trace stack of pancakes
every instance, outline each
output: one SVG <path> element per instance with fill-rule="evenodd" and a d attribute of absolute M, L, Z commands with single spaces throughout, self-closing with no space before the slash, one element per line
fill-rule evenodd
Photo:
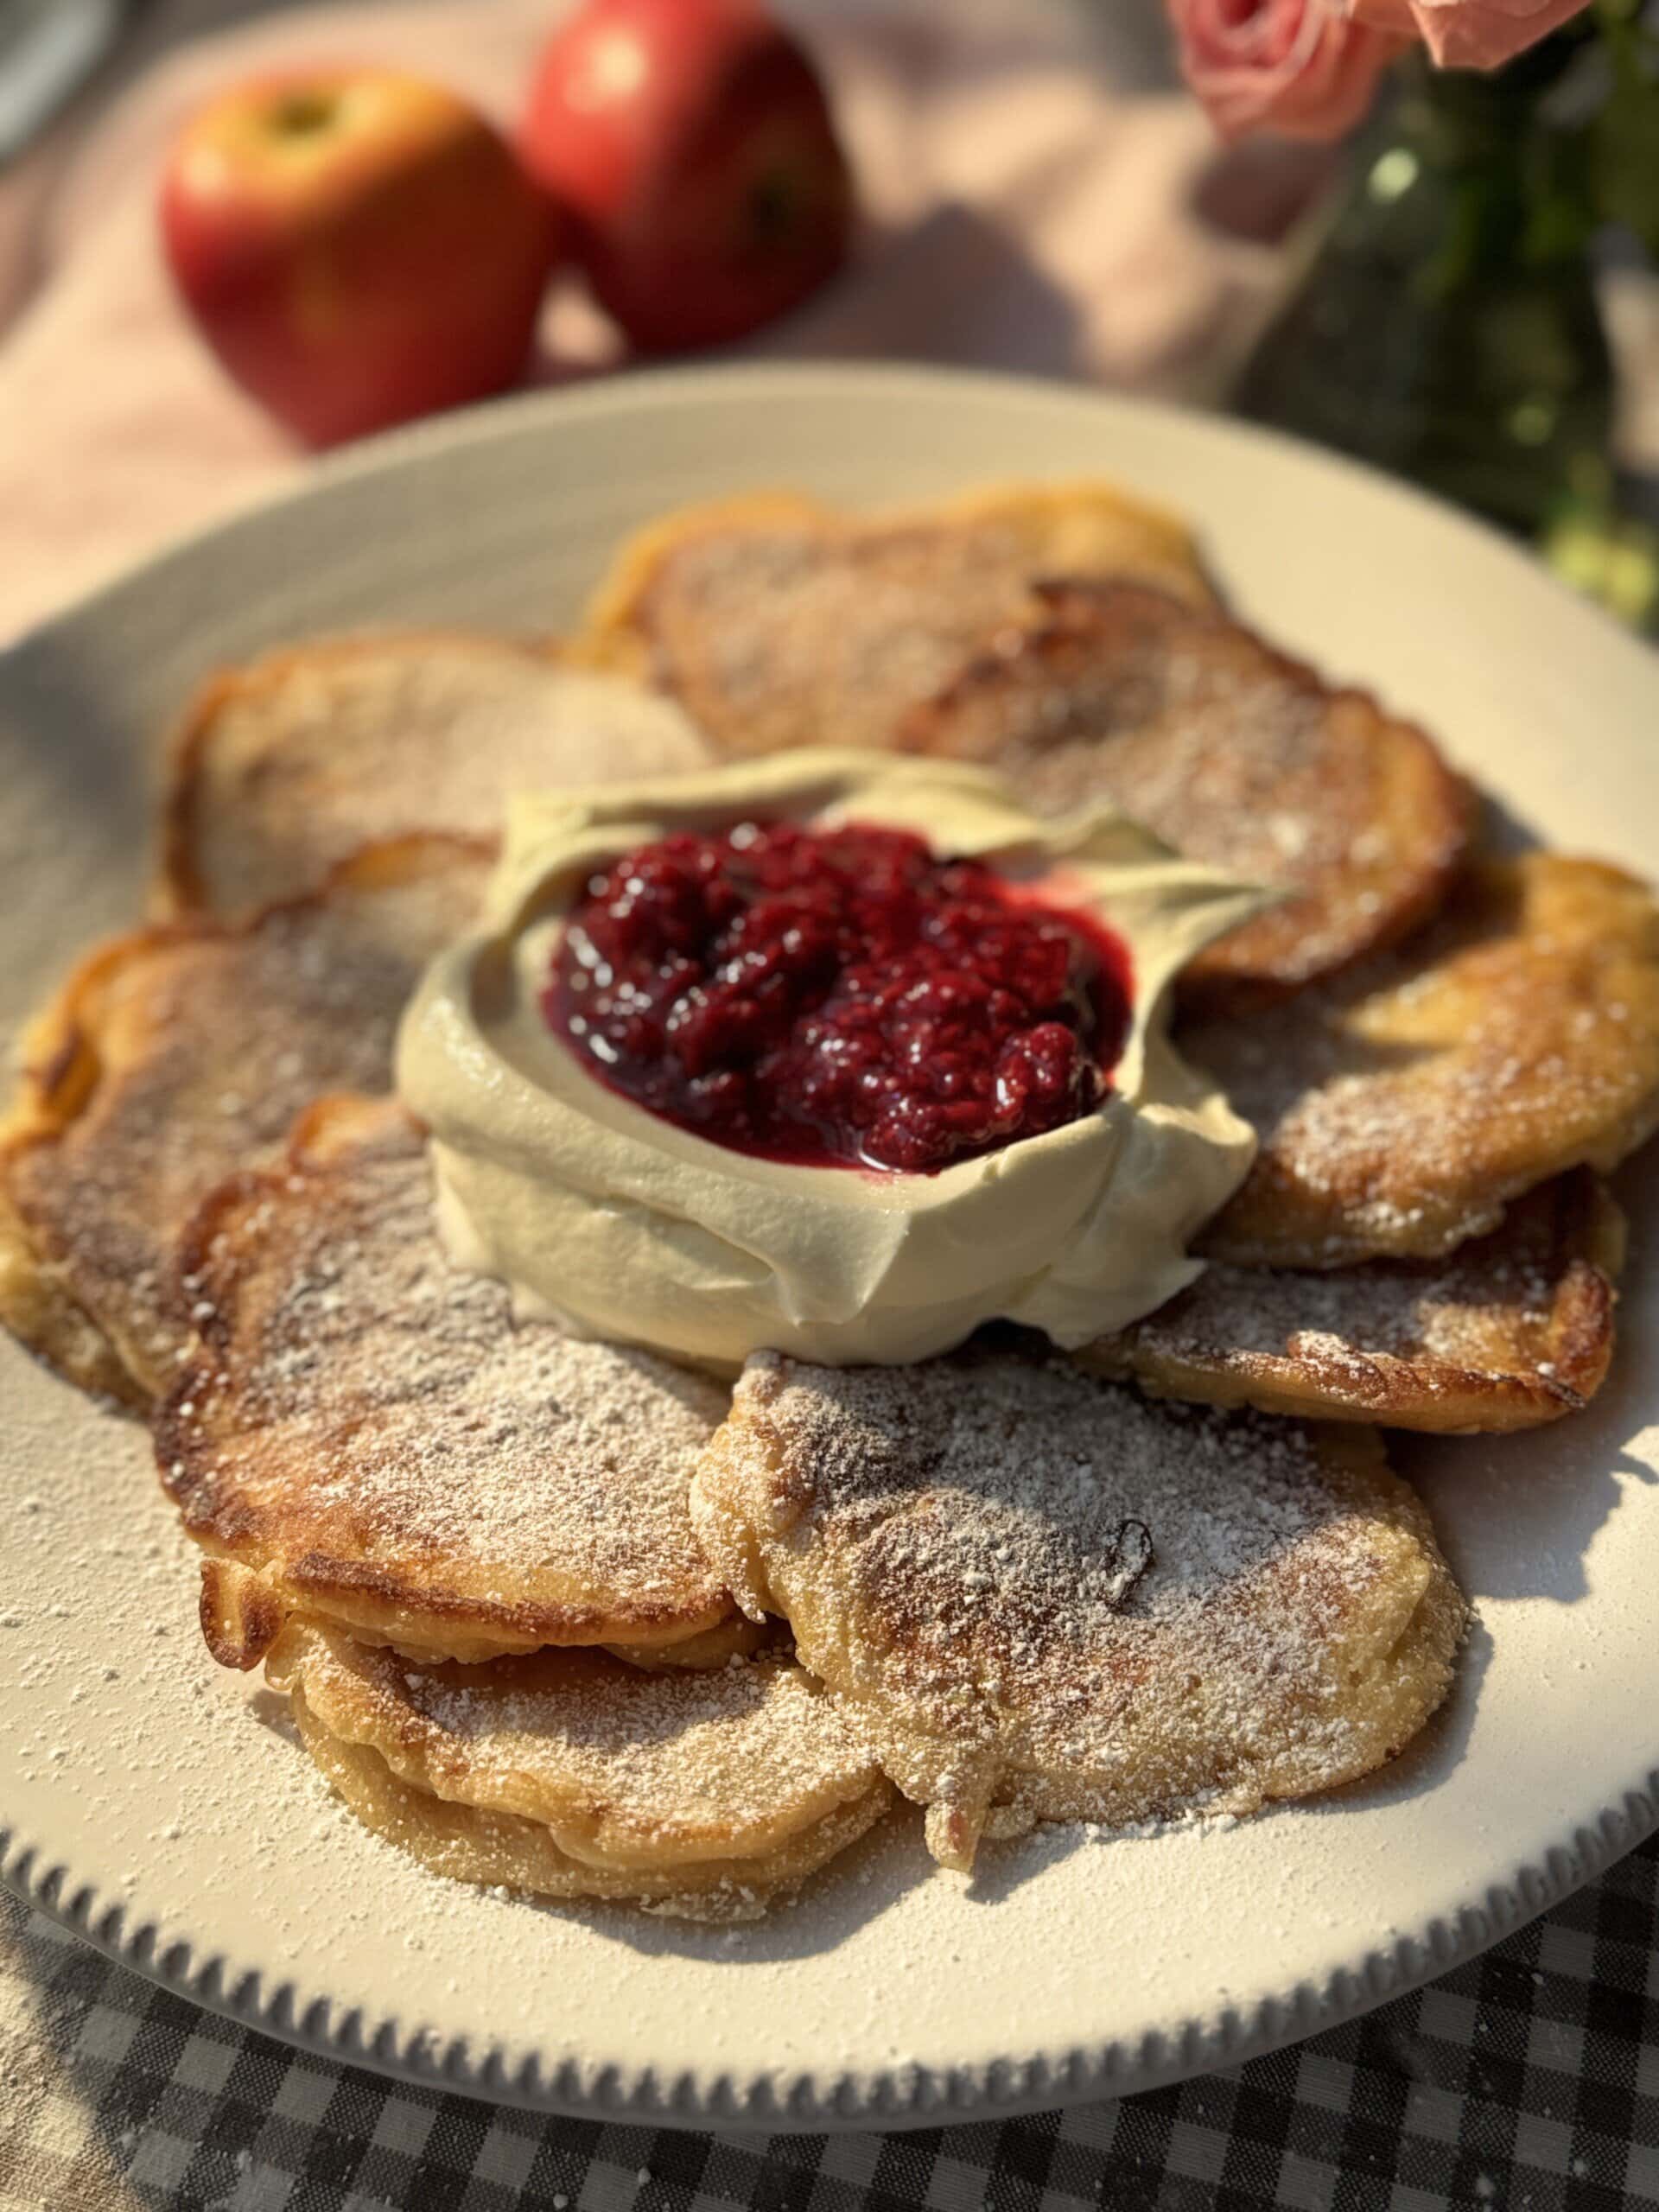
<path fill-rule="evenodd" d="M 993 493 L 924 512 L 859 519 L 782 497 L 674 516 L 623 550 L 577 638 L 558 652 L 475 636 L 397 635 L 298 647 L 214 681 L 172 745 L 154 920 L 86 957 L 34 1027 L 0 1154 L 0 1315 L 64 1375 L 152 1419 L 162 1479 L 205 1556 L 201 1622 L 213 1654 L 284 1689 L 309 1752 L 365 1825 L 461 1878 L 713 1918 L 753 1915 L 856 1840 L 903 1795 L 923 1807 L 935 1857 L 965 1868 L 981 1840 L 1052 1818 L 1123 1823 L 1303 1795 L 1368 1771 L 1406 1743 L 1446 1694 L 1465 1614 L 1424 1511 L 1364 1423 L 1451 1432 L 1523 1427 L 1581 1408 L 1607 1370 L 1624 1224 L 1601 1178 L 1659 1123 L 1659 913 L 1644 886 L 1593 861 L 1483 852 L 1478 805 L 1427 735 L 1264 645 L 1221 608 L 1182 525 L 1099 486 Z M 394 1025 L 426 961 L 475 913 L 507 796 L 827 741 L 933 753 L 1001 768 L 1040 809 L 1109 798 L 1185 853 L 1282 886 L 1282 903 L 1214 945 L 1181 977 L 1177 1034 L 1260 1133 L 1254 1169 L 1205 1233 L 1206 1274 L 1169 1307 L 1071 1357 L 993 1331 L 952 1357 L 908 1368 L 833 1370 L 759 1354 L 734 1383 L 514 1317 L 500 1286 L 454 1268 L 436 1240 L 423 1133 L 390 1096 Z"/>

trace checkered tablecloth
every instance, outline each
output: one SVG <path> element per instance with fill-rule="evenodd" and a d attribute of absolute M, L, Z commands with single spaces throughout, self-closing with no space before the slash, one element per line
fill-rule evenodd
<path fill-rule="evenodd" d="M 535 2116 L 395 2083 L 292 2051 L 148 1984 L 0 1894 L 0 2212 L 1055 2212 L 1085 2204 L 1119 2212 L 1433 2212 L 1463 2206 L 1520 2212 L 1603 2212 L 1659 2202 L 1659 1841 L 1483 1957 L 1425 1990 L 1281 2054 L 1165 2091 L 1015 2121 L 885 2136 L 694 2135 Z"/>

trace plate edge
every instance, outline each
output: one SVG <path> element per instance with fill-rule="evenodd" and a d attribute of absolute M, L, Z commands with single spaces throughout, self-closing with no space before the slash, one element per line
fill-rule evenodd
<path fill-rule="evenodd" d="M 411 2084 L 552 2115 L 629 2121 L 680 2130 L 804 2133 L 899 2130 L 1005 2118 L 1158 2088 L 1269 2054 L 1400 1997 L 1475 1957 L 1583 1886 L 1659 1829 L 1659 1766 L 1595 1816 L 1510 1878 L 1387 1946 L 1369 1950 L 1360 1967 L 1338 1967 L 1322 1985 L 1305 1981 L 1242 2015 L 1232 2007 L 1140 2038 L 937 2070 L 918 2063 L 864 2075 L 679 2074 L 665 2082 L 652 2067 L 569 2057 L 550 2069 L 533 2049 L 517 2057 L 499 2041 L 477 2053 L 463 2037 L 442 2042 L 391 2013 L 373 2020 L 321 1993 L 308 1996 L 289 1977 L 273 1985 L 216 1951 L 202 1955 L 185 1936 L 163 1942 L 157 1924 L 76 1878 L 68 1863 L 48 1858 L 0 1815 L 0 1880 L 23 1901 L 111 1960 L 201 2006 L 300 2050 Z"/>
<path fill-rule="evenodd" d="M 1499 555 L 1512 572 L 1574 607 L 1601 627 L 1606 639 L 1640 654 L 1643 642 L 1606 609 L 1571 589 L 1498 526 L 1367 461 L 1281 429 L 1166 395 L 1136 393 L 1065 377 L 928 360 L 762 359 L 665 364 L 568 387 L 533 386 L 361 438 L 312 460 L 302 474 L 249 495 L 191 525 L 165 534 L 147 550 L 89 581 L 69 599 L 10 635 L 0 632 L 0 662 L 105 607 L 140 579 L 296 503 L 454 449 L 490 444 L 546 414 L 558 416 L 625 414 L 666 404 L 716 404 L 736 394 L 766 393 L 768 385 L 800 392 L 821 384 L 843 394 L 852 385 L 880 400 L 940 384 L 1006 404 L 1094 406 L 1109 415 L 1144 415 L 1202 437 L 1236 441 L 1295 462 L 1312 462 L 1367 486 L 1400 507 L 1432 512 L 1440 524 Z"/>
<path fill-rule="evenodd" d="M 1139 2039 L 953 2069 L 906 2069 L 845 2077 L 757 2074 L 744 2082 L 572 2060 L 549 2070 L 534 2051 L 514 2061 L 505 2045 L 441 2042 L 389 2015 L 372 2026 L 323 1996 L 307 2000 L 289 1980 L 272 1985 L 180 1937 L 161 1947 L 156 1926 L 17 1836 L 0 1808 L 0 1881 L 101 1953 L 195 2003 L 298 2048 L 417 2084 L 553 2113 L 645 2120 L 666 2127 L 899 2128 L 993 2118 L 1155 2088 L 1272 2051 L 1398 1996 L 1465 1961 L 1581 1886 L 1659 1827 L 1659 1767 L 1611 1806 L 1498 1884 L 1317 1984 L 1304 1982 L 1242 2014 L 1229 2011 Z M 73 625 L 156 567 L 339 480 L 380 473 L 447 445 L 484 444 L 540 411 L 584 411 L 583 396 L 536 392 L 365 442 L 298 482 L 257 498 L 168 543 L 99 582 L 5 645 L 2 660 L 60 624 Z M 743 386 L 855 381 L 872 391 L 931 382 L 1015 397 L 1100 404 L 1181 419 L 1306 456 L 1303 442 L 1183 407 L 1100 393 L 1065 382 L 939 366 L 760 363 L 648 372 L 613 394 L 619 407 L 692 397 L 717 399 Z M 1493 531 L 1360 464 L 1319 457 L 1499 547 L 1535 576 L 1531 563 Z"/>

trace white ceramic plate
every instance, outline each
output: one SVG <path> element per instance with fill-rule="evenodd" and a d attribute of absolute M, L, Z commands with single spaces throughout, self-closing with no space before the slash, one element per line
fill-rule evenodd
<path fill-rule="evenodd" d="M 334 1811 L 266 1692 L 213 1668 L 194 1630 L 194 1567 L 158 1496 L 140 1432 L 95 1409 L 0 1342 L 0 1823 L 10 1880 L 141 1971 L 281 2036 L 396 2073 L 541 2107 L 632 2111 L 670 2124 L 899 2125 L 1144 2088 L 1261 2051 L 1361 2010 L 1491 1942 L 1659 1825 L 1659 1643 L 1651 1629 L 1659 1548 L 1659 1247 L 1653 1181 L 1625 1192 L 1637 1228 L 1617 1372 L 1591 1414 L 1533 1437 L 1402 1446 L 1480 1618 L 1449 1709 L 1405 1758 L 1373 1783 L 1241 1826 L 1103 1841 L 1061 1829 L 992 1851 L 973 1889 L 930 1872 L 907 1821 L 762 1929 L 700 1932 L 625 1914 L 544 1910 L 436 1883 Z M 552 627 L 568 620 L 616 537 L 664 505 L 747 486 L 792 483 L 851 503 L 903 499 L 991 478 L 1104 472 L 1196 515 L 1228 590 L 1270 633 L 1425 718 L 1521 823 L 1564 845 L 1650 868 L 1659 806 L 1659 660 L 1562 594 L 1496 537 L 1377 478 L 1236 426 L 1056 389 L 917 372 L 833 368 L 656 376 L 504 406 L 367 450 L 286 500 L 183 546 L 63 617 L 0 660 L 0 880 L 7 915 L 0 1020 L 12 1024 L 92 934 L 130 920 L 145 871 L 149 739 L 202 670 L 275 640 L 363 622 L 440 620 Z"/>

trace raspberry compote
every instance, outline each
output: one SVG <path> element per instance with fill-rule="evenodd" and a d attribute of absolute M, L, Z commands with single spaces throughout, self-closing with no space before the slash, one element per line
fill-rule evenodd
<path fill-rule="evenodd" d="M 874 825 L 816 830 L 787 823 L 744 822 L 717 836 L 678 832 L 629 853 L 589 880 L 563 927 L 542 1003 L 548 1022 L 602 1083 L 676 1125 L 731 1149 L 791 1164 L 927 1173 L 1076 1121 L 1099 1104 L 1129 1024 L 1129 962 L 1122 940 L 1084 914 L 1045 905 L 981 861 L 937 859 L 920 837 Z"/>

